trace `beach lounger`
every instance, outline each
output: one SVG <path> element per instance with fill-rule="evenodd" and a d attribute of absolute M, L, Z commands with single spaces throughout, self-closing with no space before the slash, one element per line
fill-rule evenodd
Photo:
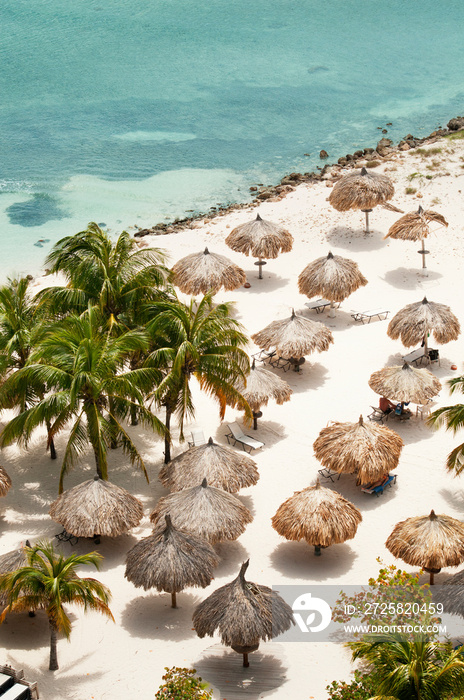
<path fill-rule="evenodd" d="M 290 359 L 282 357 L 275 355 L 269 359 L 269 363 L 272 367 L 281 369 L 285 372 L 291 368 L 292 364 Z"/>
<path fill-rule="evenodd" d="M 390 412 L 385 412 L 381 409 L 378 407 L 371 406 L 372 410 L 373 409 L 372 413 L 368 414 L 368 419 L 372 421 L 376 421 L 382 423 L 388 420 L 388 415 L 389 417 Z"/>
<path fill-rule="evenodd" d="M 274 358 L 276 354 L 275 351 L 276 350 L 272 351 L 260 350 L 260 351 L 250 356 L 257 361 L 266 362 L 271 362 L 272 358 Z"/>
<path fill-rule="evenodd" d="M 55 535 L 55 537 L 58 541 L 63 542 L 68 542 L 73 546 L 77 544 L 79 538 L 67 532 L 65 528 L 63 531 Z"/>
<path fill-rule="evenodd" d="M 332 482 L 334 482 L 336 476 L 339 481 L 341 474 L 342 473 L 338 473 L 326 468 L 323 468 L 318 470 L 318 472 L 321 476 L 322 477 L 331 481 Z"/>
<path fill-rule="evenodd" d="M 392 483 L 396 483 L 397 474 L 391 474 L 385 483 L 381 485 L 377 486 L 373 488 L 361 488 L 361 491 L 365 493 L 371 494 L 375 493 L 378 498 L 387 486 L 391 487 Z"/>
<path fill-rule="evenodd" d="M 322 313 L 326 307 L 330 307 L 331 301 L 321 298 L 314 301 L 306 302 L 305 305 L 308 308 L 312 310 L 316 310 L 316 313 Z M 338 307 L 340 304 L 338 302 Z"/>
<path fill-rule="evenodd" d="M 404 362 L 416 364 L 418 363 L 422 363 L 423 358 L 426 356 L 425 347 L 421 347 L 401 357 Z"/>
<path fill-rule="evenodd" d="M 376 309 L 359 312 L 355 312 L 351 314 L 352 318 L 356 321 L 360 321 L 364 324 L 366 323 L 370 323 L 372 319 L 377 317 L 380 320 L 385 320 L 391 311 L 381 308 L 380 309 Z"/>
<path fill-rule="evenodd" d="M 196 429 L 191 431 L 191 441 L 188 442 L 189 447 L 197 446 L 206 444 L 206 440 L 202 429 Z"/>
<path fill-rule="evenodd" d="M 264 443 L 261 442 L 251 437 L 252 436 L 245 435 L 239 425 L 235 422 L 227 425 L 231 433 L 226 434 L 226 437 L 230 445 L 230 440 L 234 440 L 233 441 L 234 446 L 237 443 L 241 444 L 244 450 L 247 451 L 247 447 L 249 448 L 249 452 L 254 449 L 258 449 L 264 446 Z"/>

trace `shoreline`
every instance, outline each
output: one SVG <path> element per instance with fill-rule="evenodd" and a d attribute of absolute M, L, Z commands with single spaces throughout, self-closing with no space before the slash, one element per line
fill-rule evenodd
<path fill-rule="evenodd" d="M 141 238 L 151 235 L 157 236 L 180 232 L 186 229 L 196 229 L 196 222 L 208 223 L 212 220 L 238 210 L 257 207 L 265 201 L 272 202 L 277 202 L 281 200 L 303 183 L 310 184 L 325 180 L 328 186 L 333 185 L 342 175 L 344 171 L 362 167 L 375 168 L 390 160 L 396 155 L 431 143 L 464 129 L 464 117 L 456 116 L 449 120 L 446 128 L 440 128 L 423 137 L 415 137 L 411 134 L 407 135 L 396 144 L 384 136 L 380 139 L 375 148 L 367 147 L 341 157 L 335 162 L 329 162 L 318 168 L 319 172 L 311 171 L 303 173 L 294 172 L 284 175 L 276 185 L 256 185 L 250 186 L 249 191 L 254 195 L 249 202 L 237 202 L 227 205 L 219 205 L 213 206 L 206 212 L 199 212 L 187 217 L 177 218 L 171 223 L 158 222 L 149 228 L 143 228 L 135 224 L 131 228 L 135 229 L 134 238 Z M 320 150 L 320 158 L 323 162 L 329 157 L 324 150 Z"/>

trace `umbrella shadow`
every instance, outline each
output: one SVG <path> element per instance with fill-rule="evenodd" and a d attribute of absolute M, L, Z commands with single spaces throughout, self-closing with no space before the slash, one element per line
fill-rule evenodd
<path fill-rule="evenodd" d="M 177 608 L 171 608 L 171 594 L 154 590 L 153 592 L 130 601 L 125 607 L 121 615 L 121 623 L 125 630 L 133 637 L 165 640 L 178 642 L 186 640 L 196 636 L 196 632 L 192 628 L 192 615 L 195 607 L 200 600 L 199 596 L 183 592 L 177 593 Z"/>
<path fill-rule="evenodd" d="M 244 669 L 242 655 L 218 644 L 207 648 L 200 659 L 194 665 L 200 676 L 220 691 L 219 697 L 229 700 L 257 700 L 266 694 L 282 686 L 287 681 L 287 668 L 283 662 L 283 654 L 278 644 L 266 644 L 264 652 L 259 649 L 249 655 L 249 667 Z"/>
<path fill-rule="evenodd" d="M 254 505 L 252 497 L 249 495 L 245 495 L 237 493 L 236 493 L 232 495 L 234 495 L 250 512 L 253 517 L 253 519 L 256 514 L 256 511 Z"/>
<path fill-rule="evenodd" d="M 342 474 L 339 480 L 336 480 L 334 484 L 324 483 L 324 486 L 340 493 L 345 498 L 358 508 L 362 512 L 373 510 L 379 507 L 384 503 L 396 497 L 397 484 L 390 484 L 378 497 L 376 494 L 368 494 L 361 491 L 361 486 L 356 485 L 356 476 L 353 474 Z"/>
<path fill-rule="evenodd" d="M 50 630 L 47 616 L 39 611 L 32 619 L 27 612 L 15 613 L 12 612 L 7 615 L 4 622 L 0 626 L 0 646 L 9 650 L 30 650 L 45 647 L 49 644 L 50 636 Z"/>
<path fill-rule="evenodd" d="M 301 368 L 299 372 L 294 372 L 290 370 L 284 373 L 282 371 L 278 374 L 290 385 L 294 393 L 303 393 L 309 390 L 317 390 L 325 384 L 328 371 L 325 366 L 318 362 L 313 362 L 307 359 L 305 363 Z"/>
<path fill-rule="evenodd" d="M 247 426 L 242 419 L 239 424 L 245 434 L 258 440 L 264 443 L 263 447 L 251 452 L 246 451 L 253 460 L 255 455 L 260 454 L 273 445 L 287 437 L 284 427 L 280 424 L 273 421 L 267 421 L 264 419 L 258 419 L 258 429 L 254 430 L 251 426 Z M 225 435 L 230 433 L 226 423 L 222 423 L 218 428 L 215 434 L 214 440 L 219 444 L 225 445 L 240 452 L 243 451 L 239 444 L 233 445 L 233 440 L 229 443 Z M 230 423 L 234 422 L 230 419 Z"/>
<path fill-rule="evenodd" d="M 252 295 L 267 294 L 283 287 L 288 283 L 288 279 L 284 278 L 272 271 L 267 269 L 267 264 L 263 269 L 263 279 L 258 279 L 258 271 L 257 267 L 248 269 L 242 268 L 245 272 L 250 287 L 248 288 L 241 287 L 233 292 L 238 296 L 247 295 Z M 277 261 L 272 261 L 277 264 Z"/>
<path fill-rule="evenodd" d="M 104 557 L 99 568 L 100 571 L 106 571 L 112 569 L 116 566 L 124 563 L 127 552 L 139 541 L 135 536 L 127 534 L 112 538 L 102 536 L 99 545 L 91 538 L 79 538 L 78 543 L 74 546 L 69 543 L 60 543 L 60 547 L 67 556 L 72 553 L 85 554 L 96 551 Z"/>
<path fill-rule="evenodd" d="M 428 276 L 426 277 L 422 276 L 419 268 L 411 268 L 400 267 L 386 272 L 382 279 L 389 284 L 400 289 L 411 290 L 417 289 L 421 287 L 421 282 L 432 281 L 432 282 L 443 277 L 443 275 L 432 270 L 428 270 Z"/>
<path fill-rule="evenodd" d="M 365 234 L 362 224 L 359 229 L 354 229 L 342 226 L 337 226 L 331 229 L 326 235 L 328 242 L 348 251 L 357 252 L 376 250 L 383 248 L 387 245 L 383 238 L 383 233 L 372 229 L 369 234 Z"/>
<path fill-rule="evenodd" d="M 219 564 L 215 569 L 215 579 L 227 576 L 237 576 L 241 565 L 249 558 L 249 554 L 242 544 L 237 541 L 228 541 L 224 542 L 216 543 L 213 547 L 220 560 Z"/>
<path fill-rule="evenodd" d="M 315 556 L 314 547 L 303 541 L 295 542 L 283 542 L 276 546 L 270 557 L 273 567 L 286 577 L 299 579 L 321 581 L 331 577 L 337 577 L 348 572 L 352 568 L 357 555 L 355 551 L 346 543 L 333 545 L 322 550 L 322 556 Z"/>
<path fill-rule="evenodd" d="M 448 488 L 442 488 L 438 492 L 446 501 L 452 508 L 460 513 L 462 513 L 464 506 L 464 490 L 458 488 L 454 491 Z"/>

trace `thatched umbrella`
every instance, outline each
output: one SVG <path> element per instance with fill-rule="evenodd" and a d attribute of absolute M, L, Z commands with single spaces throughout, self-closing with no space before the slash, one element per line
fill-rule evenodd
<path fill-rule="evenodd" d="M 230 493 L 236 493 L 242 488 L 257 484 L 259 477 L 256 462 L 243 452 L 239 452 L 226 446 L 219 445 L 210 437 L 206 444 L 190 448 L 162 467 L 159 473 L 159 478 L 166 488 L 176 491 L 196 486 L 205 478 L 210 486 L 219 488 Z"/>
<path fill-rule="evenodd" d="M 116 537 L 127 532 L 130 528 L 135 527 L 139 524 L 143 516 L 143 506 L 141 502 L 124 489 L 96 476 L 92 479 L 84 482 L 62 493 L 50 506 L 49 513 L 53 520 L 61 524 L 67 532 L 77 537 L 95 538 L 97 545 L 101 536 Z"/>
<path fill-rule="evenodd" d="M 369 220 L 368 215 L 372 208 L 389 200 L 394 195 L 394 187 L 392 181 L 387 176 L 372 172 L 363 167 L 361 170 L 356 170 L 346 175 L 335 184 L 329 196 L 329 203 L 338 211 L 344 212 L 353 209 L 358 209 L 366 213 L 366 227 L 365 232 L 369 234 Z"/>
<path fill-rule="evenodd" d="M 454 614 L 464 617 L 464 571 L 460 571 L 441 584 L 434 592 L 433 598 L 435 603 L 442 603 L 444 607 L 444 612 L 448 614 Z"/>
<path fill-rule="evenodd" d="M 404 346 L 409 347 L 418 343 L 423 343 L 427 353 L 428 336 L 431 331 L 437 343 L 444 344 L 457 339 L 460 332 L 460 323 L 449 307 L 443 304 L 428 301 L 425 296 L 422 301 L 409 304 L 399 311 L 391 320 L 387 329 L 388 336 L 395 340 L 400 337 Z"/>
<path fill-rule="evenodd" d="M 195 630 L 201 639 L 206 635 L 213 636 L 216 630 L 221 636 L 221 641 L 238 653 L 243 654 L 243 666 L 249 667 L 248 654 L 258 649 L 260 640 L 267 641 L 288 630 L 294 622 L 292 609 L 273 589 L 245 580 L 245 573 L 249 564 L 249 560 L 242 564 L 238 577 L 228 584 L 219 588 L 196 607 L 192 618 Z"/>
<path fill-rule="evenodd" d="M 167 514 L 170 514 L 176 527 L 184 529 L 205 539 L 213 544 L 225 540 L 235 540 L 243 533 L 247 524 L 251 522 L 253 518 L 249 510 L 233 495 L 215 487 L 209 486 L 205 477 L 200 485 L 172 493 L 160 499 L 155 509 L 150 516 L 150 520 L 155 524 Z"/>
<path fill-rule="evenodd" d="M 159 591 L 165 591 L 171 593 L 171 607 L 176 608 L 176 594 L 187 587 L 205 587 L 209 585 L 213 577 L 213 568 L 218 564 L 219 560 L 212 546 L 205 540 L 187 531 L 175 528 L 168 513 L 163 523 L 150 536 L 143 539 L 130 549 L 126 557 L 125 577 L 137 587 L 141 587 L 145 590 L 155 587 Z"/>
<path fill-rule="evenodd" d="M 236 289 L 246 283 L 246 275 L 244 271 L 225 256 L 209 252 L 207 246 L 203 252 L 191 254 L 181 259 L 173 266 L 174 284 L 183 292 L 190 295 L 205 294 L 212 289 L 215 293 L 222 287 L 228 291 Z"/>
<path fill-rule="evenodd" d="M 424 368 L 416 368 L 406 362 L 401 366 L 387 366 L 371 375 L 368 382 L 370 388 L 380 395 L 402 403 L 411 401 L 418 404 L 424 404 L 438 394 L 442 387 L 440 381 L 428 370 Z"/>
<path fill-rule="evenodd" d="M 316 484 L 301 491 L 295 493 L 280 506 L 272 519 L 272 525 L 277 532 L 288 540 L 304 540 L 315 547 L 315 555 L 321 555 L 321 549 L 331 545 L 343 542 L 354 537 L 358 526 L 362 519 L 361 513 L 356 507 L 337 492 L 322 486 L 318 478 Z"/>
<path fill-rule="evenodd" d="M 5 470 L 0 465 L 0 497 L 5 496 L 9 490 L 12 484 L 11 480 L 9 476 Z"/>
<path fill-rule="evenodd" d="M 284 228 L 271 222 L 263 220 L 258 213 L 256 219 L 234 228 L 225 240 L 225 242 L 232 250 L 259 258 L 255 265 L 259 266 L 259 279 L 262 279 L 262 266 L 266 264 L 263 259 L 276 259 L 279 253 L 291 251 L 293 243 L 293 236 Z"/>
<path fill-rule="evenodd" d="M 447 515 L 438 515 L 432 510 L 429 516 L 412 517 L 398 523 L 395 527 L 385 543 L 388 550 L 396 557 L 413 566 L 419 566 L 430 574 L 430 584 L 434 584 L 434 575 L 440 572 L 441 568 L 448 566 L 458 566 L 464 559 L 464 523 Z"/>
<path fill-rule="evenodd" d="M 416 241 L 421 240 L 422 248 L 419 252 L 422 256 L 422 268 L 426 270 L 426 255 L 429 251 L 425 250 L 425 240 L 430 232 L 429 224 L 432 222 L 448 227 L 448 223 L 442 215 L 430 210 L 425 210 L 419 205 L 417 212 L 411 212 L 406 214 L 391 226 L 387 234 L 384 238 L 390 237 L 395 239 Z"/>
<path fill-rule="evenodd" d="M 400 455 L 404 444 L 400 436 L 395 432 L 386 427 L 370 422 L 364 423 L 362 414 L 357 423 L 343 423 L 335 422 L 321 430 L 313 446 L 316 457 L 321 463 L 325 467 L 339 473 L 353 473 L 357 475 L 357 482 L 363 484 L 376 481 L 386 475 L 398 465 Z"/>
<path fill-rule="evenodd" d="M 333 340 L 333 336 L 330 330 L 323 324 L 298 315 L 292 310 L 292 317 L 273 322 L 257 333 L 251 336 L 252 340 L 262 349 L 267 350 L 274 348 L 277 355 L 281 357 L 298 359 L 316 350 L 320 352 L 328 349 Z"/>
<path fill-rule="evenodd" d="M 8 552 L 0 556 L 0 575 L 12 572 L 26 565 L 27 563 L 27 556 L 25 548 L 31 546 L 29 540 L 26 540 L 25 546 L 21 546 L 19 549 Z M 0 591 L 0 606 L 6 605 L 7 601 L 7 596 L 5 592 Z M 36 614 L 31 610 L 28 614 L 32 617 Z"/>
<path fill-rule="evenodd" d="M 293 392 L 288 383 L 269 370 L 263 367 L 256 367 L 254 358 L 249 373 L 246 378 L 246 384 L 241 380 L 237 386 L 237 388 L 248 403 L 253 413 L 253 428 L 257 430 L 257 419 L 262 416 L 260 408 L 268 404 L 269 399 L 274 399 L 279 406 L 289 400 Z"/>
<path fill-rule="evenodd" d="M 367 280 L 360 272 L 357 263 L 349 259 L 333 254 L 329 252 L 327 256 L 316 259 L 305 267 L 298 277 L 298 284 L 299 292 L 309 297 L 320 296 L 331 302 L 330 316 L 334 317 L 334 303 L 342 301 L 360 287 L 367 284 Z"/>

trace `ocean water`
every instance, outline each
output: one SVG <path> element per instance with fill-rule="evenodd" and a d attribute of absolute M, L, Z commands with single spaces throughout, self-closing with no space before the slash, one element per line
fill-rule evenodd
<path fill-rule="evenodd" d="M 328 151 L 331 161 L 362 146 L 374 146 L 388 121 L 388 136 L 396 142 L 409 132 L 423 136 L 463 111 L 464 87 L 461 2 L 451 0 L 444 5 L 434 0 L 252 0 L 78 0 L 3 0 L 0 10 L 1 107 L 0 112 L 0 254 L 2 276 L 40 271 L 46 254 L 55 240 L 83 229 L 89 221 L 96 221 L 116 231 L 184 216 L 190 211 L 206 211 L 215 204 L 248 200 L 250 184 L 274 183 L 287 172 L 316 170 L 321 148 Z"/>

